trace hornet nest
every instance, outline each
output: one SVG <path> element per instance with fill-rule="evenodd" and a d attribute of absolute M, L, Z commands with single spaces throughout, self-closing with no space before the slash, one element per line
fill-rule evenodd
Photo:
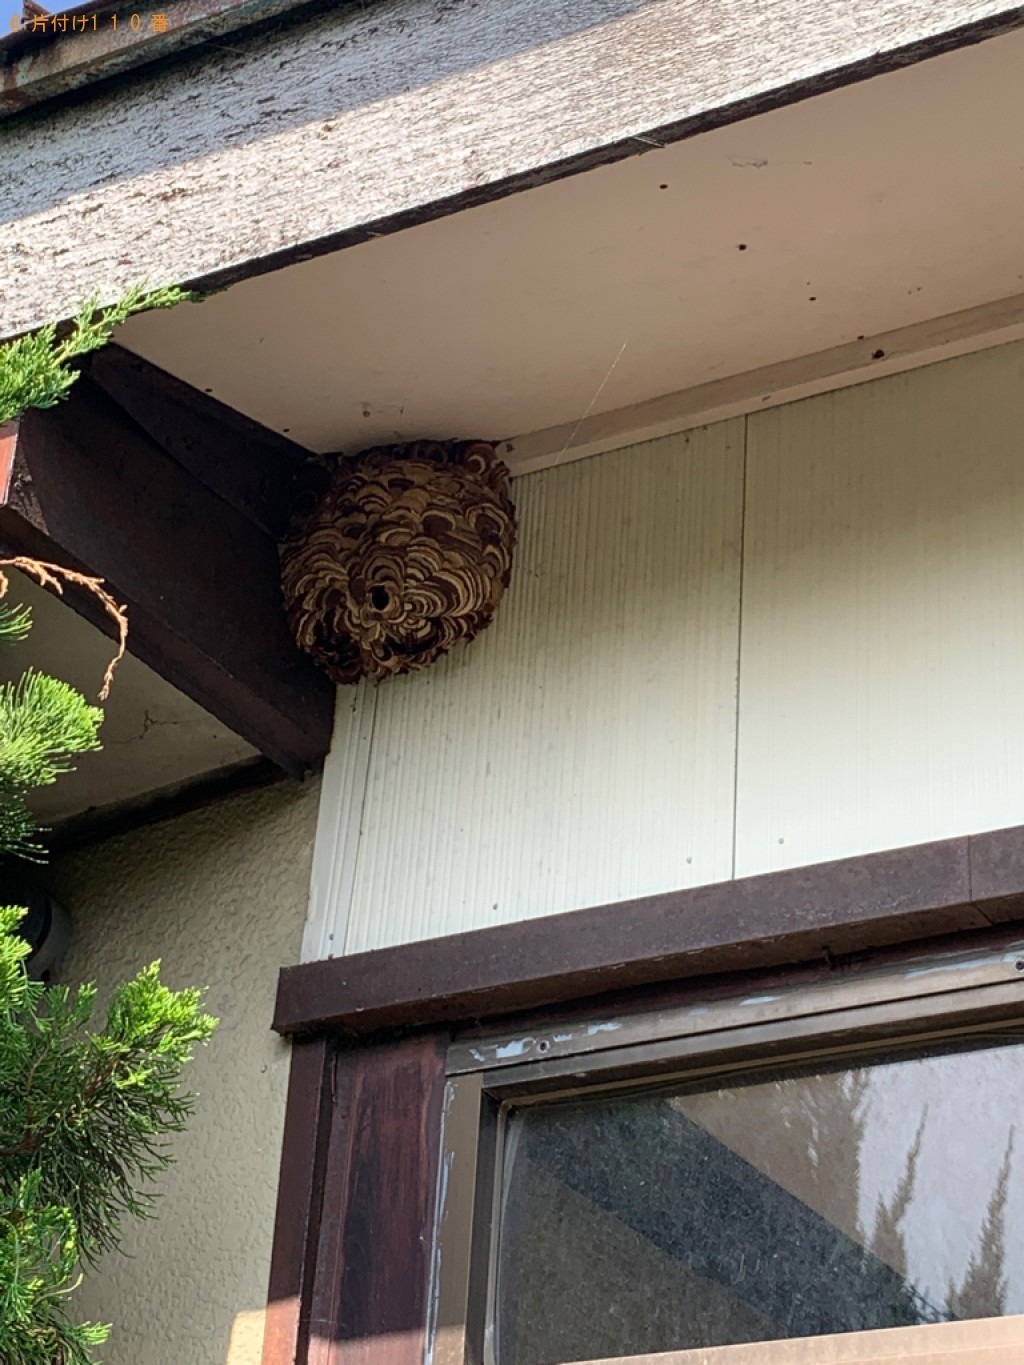
<path fill-rule="evenodd" d="M 281 546 L 282 582 L 290 627 L 297 642 L 337 683 L 354 683 L 364 676 L 378 678 L 425 668 L 459 641 L 469 641 L 489 624 L 509 580 L 516 534 L 515 511 L 509 495 L 509 475 L 490 442 L 421 442 L 368 449 L 354 459 L 337 461 L 331 484 L 315 508 Z"/>

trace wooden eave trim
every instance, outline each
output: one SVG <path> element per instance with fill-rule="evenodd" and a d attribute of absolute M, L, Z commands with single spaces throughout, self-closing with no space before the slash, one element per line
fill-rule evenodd
<path fill-rule="evenodd" d="M 282 1035 L 303 1035 L 327 1030 L 350 1036 L 481 1019 L 534 1008 L 567 1004 L 609 992 L 662 984 L 686 978 L 820 961 L 1024 918 L 1024 825 L 984 834 L 947 840 L 539 918 L 282 969 L 273 1026 Z"/>
<path fill-rule="evenodd" d="M 725 377 L 562 424 L 504 439 L 498 443 L 498 452 L 515 477 L 740 416 L 744 416 L 1017 341 L 1024 338 L 1024 293 L 987 303 Z"/>
<path fill-rule="evenodd" d="M 290 780 L 284 770 L 270 759 L 258 757 L 245 760 L 226 769 L 200 775 L 170 789 L 156 790 L 114 805 L 89 809 L 62 820 L 47 838 L 48 854 L 59 855 L 83 847 L 88 847 L 151 825 L 162 823 L 249 793 Z"/>
<path fill-rule="evenodd" d="M 129 612 L 129 651 L 287 772 L 297 776 L 317 768 L 329 749 L 336 689 L 296 645 L 287 624 L 280 586 L 278 539 L 308 476 L 306 451 L 129 353 L 112 346 L 87 365 L 66 401 L 44 411 L 28 409 L 16 423 L 0 427 L 0 554 L 35 558 L 103 579 L 109 592 Z M 65 603 L 109 634 L 112 624 L 95 597 L 71 583 L 64 592 Z"/>
<path fill-rule="evenodd" d="M 640 112 L 634 100 L 618 101 L 622 112 L 603 123 L 592 113 L 559 123 L 550 90 L 558 89 L 560 107 L 590 107 L 609 82 L 601 63 L 575 60 L 567 70 L 580 78 L 580 88 L 566 90 L 546 71 L 544 54 L 580 34 L 564 30 L 537 47 L 539 82 L 531 59 L 477 51 L 483 23 L 476 4 L 431 4 L 430 19 L 404 18 L 404 5 L 381 5 L 381 22 L 351 3 L 352 41 L 362 40 L 365 22 L 373 24 L 359 50 L 369 76 L 389 57 L 380 50 L 394 40 L 406 46 L 406 35 L 397 25 L 447 28 L 451 47 L 482 64 L 472 77 L 486 106 L 491 74 L 515 65 L 517 88 L 526 80 L 529 107 L 538 114 L 511 135 L 507 127 L 481 139 L 478 120 L 465 156 L 451 153 L 468 134 L 462 123 L 433 107 L 435 71 L 419 70 L 414 94 L 403 93 L 393 106 L 398 121 L 407 107 L 419 109 L 418 123 L 438 127 L 437 143 L 445 156 L 418 158 L 408 177 L 376 173 L 374 156 L 381 148 L 360 146 L 348 128 L 349 108 L 325 123 L 313 102 L 307 122 L 308 144 L 345 160 L 357 148 L 363 190 L 336 212 L 311 225 L 293 202 L 263 197 L 258 219 L 245 209 L 246 243 L 223 229 L 238 199 L 230 165 L 199 189 L 205 211 L 195 218 L 190 240 L 191 288 L 214 289 L 479 205 L 677 141 L 1005 34 L 1024 25 L 1024 5 L 965 4 L 934 22 L 942 31 L 901 21 L 886 11 L 861 29 L 815 23 L 795 7 L 791 29 L 823 34 L 802 61 L 755 66 L 763 84 L 752 94 L 750 72 L 724 82 L 702 79 L 741 57 L 745 30 L 730 13 L 722 18 L 721 62 L 695 64 L 690 100 L 662 97 Z M 103 211 L 89 226 L 96 240 L 121 239 L 126 249 L 107 273 L 100 303 L 109 302 L 142 274 L 181 281 L 180 254 L 163 253 L 145 232 L 132 247 L 130 227 L 138 202 L 130 177 L 115 176 L 115 184 L 91 184 L 76 203 L 101 189 L 100 200 L 84 212 Z M 86 244 L 56 286 L 29 270 L 20 272 L 18 297 L 7 310 L 7 337 L 72 311 L 83 289 L 73 281 L 97 270 Z M 248 42 L 237 49 L 244 62 L 237 78 L 266 82 L 260 45 Z M 212 165 L 229 146 L 199 143 L 188 165 Z M 666 15 L 666 34 L 687 34 L 686 0 L 677 0 L 680 9 Z M 145 75 L 120 81 L 128 103 L 146 98 Z M 375 105 L 371 80 L 365 99 L 352 89 L 356 112 Z M 749 42 L 756 53 L 766 47 L 753 18 Z M 633 76 L 644 91 L 659 87 L 646 70 Z M 303 163 L 304 138 L 282 153 Z M 502 105 L 503 75 L 490 102 Z M 299 12 L 298 32 L 317 6 Z M 83 101 L 91 91 L 74 91 L 62 98 Z M 618 7 L 595 4 L 598 19 Z M 174 185 L 175 192 L 191 194 L 185 183 Z M 282 141 L 268 130 L 269 148 Z M 780 42 L 778 53 L 792 51 L 790 42 Z M 192 173 L 182 164 L 184 183 Z M 319 171 L 309 183 L 322 183 Z"/>
<path fill-rule="evenodd" d="M 315 477 L 308 466 L 312 452 L 117 344 L 109 344 L 84 362 L 85 373 L 139 428 L 193 478 L 276 540 L 286 533 L 295 501 Z M 0 445 L 0 476 L 3 469 L 2 449 Z"/>
<path fill-rule="evenodd" d="M 105 80 L 112 79 L 230 35 L 237 37 L 323 11 L 332 0 L 171 0 L 163 8 L 167 18 L 167 28 L 158 31 L 151 25 L 151 12 L 144 13 L 141 28 L 133 31 L 129 22 L 132 12 L 140 12 L 122 0 L 93 0 L 68 12 L 71 18 L 98 18 L 98 28 L 81 31 L 33 30 L 29 19 L 18 29 L 0 35 L 0 69 L 4 74 L 0 95 L 0 119 L 67 96 Z M 58 17 L 66 12 L 57 5 L 48 17 Z M 114 13 L 121 19 L 116 29 L 109 20 Z"/>
<path fill-rule="evenodd" d="M 186 287 L 199 293 L 222 290 L 238 282 L 367 242 L 604 166 L 778 109 L 1015 31 L 1024 26 L 1024 6 L 1017 6 L 999 13 L 787 84 L 745 99 L 734 100 L 675 121 L 530 168 L 523 172 L 465 188 L 457 193 L 336 232 L 198 275 L 186 281 Z"/>

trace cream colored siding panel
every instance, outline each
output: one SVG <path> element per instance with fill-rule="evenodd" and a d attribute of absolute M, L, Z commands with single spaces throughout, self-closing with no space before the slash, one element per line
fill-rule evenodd
<path fill-rule="evenodd" d="M 1024 348 L 1020 343 L 778 409 L 749 418 L 737 801 L 736 874 L 743 875 L 1024 822 Z"/>
<path fill-rule="evenodd" d="M 331 750 L 325 763 L 310 883 L 309 908 L 303 936 L 301 961 L 315 961 L 341 953 L 351 904 L 371 750 L 377 690 L 366 681 L 357 687 L 338 689 Z"/>
<path fill-rule="evenodd" d="M 733 421 L 521 479 L 514 487 L 522 527 L 513 584 L 490 630 L 428 671 L 379 686 L 358 848 L 345 844 L 348 872 L 335 872 L 333 886 L 351 885 L 351 912 L 338 898 L 321 913 L 333 926 L 307 934 L 307 954 L 347 921 L 346 951 L 352 952 L 725 878 L 731 874 L 743 442 L 743 422 Z"/>

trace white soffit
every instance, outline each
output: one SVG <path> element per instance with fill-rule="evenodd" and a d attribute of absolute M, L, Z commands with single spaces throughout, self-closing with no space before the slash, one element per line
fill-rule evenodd
<path fill-rule="evenodd" d="M 1024 257 L 1019 246 L 1024 200 L 1024 33 L 1014 33 L 674 145 L 237 285 L 199 305 L 136 319 L 123 330 L 125 345 L 310 448 L 356 450 L 373 442 L 462 435 L 512 440 L 508 459 L 520 472 L 613 445 L 840 384 L 1024 334 Z"/>

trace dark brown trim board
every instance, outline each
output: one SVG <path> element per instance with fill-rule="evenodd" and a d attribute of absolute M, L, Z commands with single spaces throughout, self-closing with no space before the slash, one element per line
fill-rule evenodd
<path fill-rule="evenodd" d="M 270 760 L 257 757 L 217 772 L 202 775 L 169 790 L 161 790 L 114 806 L 90 809 L 61 822 L 46 839 L 50 854 L 61 854 L 70 850 L 104 841 L 146 826 L 159 823 L 218 804 L 223 801 L 290 780 L 281 768 Z"/>
<path fill-rule="evenodd" d="M 341 1051 L 327 1038 L 297 1043 L 292 1062 L 262 1365 L 422 1365 L 427 1308 L 431 1223 L 435 1201 L 447 1038 L 425 1035 L 360 1045 Z"/>
<path fill-rule="evenodd" d="M 292 1054 L 277 1201 L 263 1355 L 266 1365 L 303 1360 L 309 1333 L 309 1303 L 320 1231 L 326 1149 L 334 1080 L 335 1050 L 325 1036 L 295 1044 Z"/>
<path fill-rule="evenodd" d="M 424 1353 L 430 1247 L 429 1230 L 434 1208 L 444 1083 L 445 1048 L 442 1040 L 429 1035 L 351 1049 L 339 1055 L 326 1176 L 317 1272 L 313 1288 L 308 1365 L 421 1365 Z"/>
<path fill-rule="evenodd" d="M 280 975 L 274 1028 L 293 1036 L 329 1029 L 352 1036 L 396 1028 L 423 1027 L 570 1002 L 610 991 L 664 983 L 681 978 L 809 962 L 989 925 L 1024 916 L 1024 827 L 943 841 L 577 911 L 284 969 Z"/>
<path fill-rule="evenodd" d="M 611 905 L 293 968 L 281 973 L 275 1028 L 298 1036 L 293 1052 L 263 1365 L 422 1365 L 434 1202 L 437 1192 L 445 1066 L 451 1025 L 526 1010 L 596 1001 L 623 1014 L 649 1008 L 653 994 L 672 994 L 682 980 L 715 974 L 723 979 L 701 989 L 736 991 L 736 975 L 771 968 L 807 979 L 828 973 L 836 959 L 941 937 L 1024 919 L 1024 826 Z"/>
<path fill-rule="evenodd" d="M 306 478 L 310 451 L 116 344 L 109 344 L 87 361 L 88 378 L 190 476 L 276 540 L 287 531 L 294 498 Z"/>

